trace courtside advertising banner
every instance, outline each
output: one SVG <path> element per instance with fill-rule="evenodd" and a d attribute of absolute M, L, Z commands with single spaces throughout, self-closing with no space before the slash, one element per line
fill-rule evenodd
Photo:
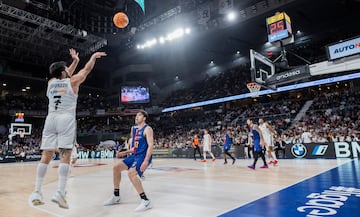
<path fill-rule="evenodd" d="M 302 143 L 288 144 L 286 145 L 285 154 L 286 158 L 310 159 L 323 158 L 331 159 L 340 158 L 359 158 L 360 152 L 360 142 L 332 142 L 330 143 Z"/>

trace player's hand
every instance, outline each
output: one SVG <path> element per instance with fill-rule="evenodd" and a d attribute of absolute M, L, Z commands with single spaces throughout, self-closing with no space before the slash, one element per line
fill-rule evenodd
<path fill-rule="evenodd" d="M 140 168 L 140 171 L 143 172 L 147 169 L 148 165 L 148 161 L 145 160 L 142 164 Z"/>
<path fill-rule="evenodd" d="M 120 152 L 116 154 L 116 158 L 120 158 L 126 155 L 127 154 L 126 151 L 122 151 L 124 152 Z"/>
<path fill-rule="evenodd" d="M 79 61 L 79 55 L 78 57 L 79 53 L 77 52 L 76 51 L 76 50 L 72 48 L 70 50 L 69 48 L 69 53 L 73 60 L 75 60 Z"/>
<path fill-rule="evenodd" d="M 108 55 L 104 52 L 97 52 L 93 54 L 92 57 L 93 58 L 97 59 Z"/>

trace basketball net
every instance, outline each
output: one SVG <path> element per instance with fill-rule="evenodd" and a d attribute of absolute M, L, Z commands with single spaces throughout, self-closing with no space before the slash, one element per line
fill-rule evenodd
<path fill-rule="evenodd" d="M 25 134 L 25 132 L 20 131 L 19 134 L 20 138 L 24 138 Z"/>
<path fill-rule="evenodd" d="M 248 83 L 247 84 L 247 88 L 249 89 L 251 97 L 254 98 L 258 97 L 259 96 L 259 92 L 261 88 L 261 85 L 258 84 L 254 82 L 250 82 Z"/>

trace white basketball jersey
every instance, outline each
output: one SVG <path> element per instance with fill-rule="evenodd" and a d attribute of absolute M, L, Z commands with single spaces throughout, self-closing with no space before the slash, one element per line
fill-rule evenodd
<path fill-rule="evenodd" d="M 267 128 L 266 123 L 262 123 L 264 124 L 259 125 L 259 127 L 264 137 L 270 137 L 272 135 L 271 131 Z"/>
<path fill-rule="evenodd" d="M 47 94 L 49 101 L 48 109 L 49 113 L 54 112 L 62 112 L 71 113 L 75 115 L 76 111 L 77 99 L 78 95 L 74 93 L 72 87 L 71 88 L 70 78 L 66 78 L 64 79 L 54 79 L 52 80 L 48 83 Z"/>
<path fill-rule="evenodd" d="M 211 143 L 211 138 L 209 134 L 205 134 L 203 138 L 203 144 L 206 145 L 210 145 Z"/>

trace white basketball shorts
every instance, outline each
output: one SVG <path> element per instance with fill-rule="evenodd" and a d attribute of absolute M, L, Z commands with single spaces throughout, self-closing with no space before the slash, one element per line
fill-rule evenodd
<path fill-rule="evenodd" d="M 203 151 L 211 151 L 211 144 L 204 144 L 203 149 Z"/>
<path fill-rule="evenodd" d="M 42 136 L 41 150 L 55 150 L 56 148 L 71 149 L 74 147 L 76 139 L 76 119 L 73 114 L 61 113 L 50 113 L 46 118 Z"/>
<path fill-rule="evenodd" d="M 266 146 L 273 147 L 274 145 L 273 136 L 271 135 L 263 135 L 264 140 L 266 144 Z"/>

